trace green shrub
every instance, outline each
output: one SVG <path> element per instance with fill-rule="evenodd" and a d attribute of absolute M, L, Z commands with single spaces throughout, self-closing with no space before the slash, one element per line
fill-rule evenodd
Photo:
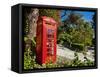
<path fill-rule="evenodd" d="M 72 45 L 71 45 L 73 49 L 75 49 L 77 51 L 82 51 L 84 48 L 84 44 L 72 43 Z"/>
<path fill-rule="evenodd" d="M 87 57 L 84 61 L 79 60 L 79 58 L 77 52 L 74 54 L 75 59 L 74 60 L 70 60 L 64 59 L 63 61 L 62 57 L 59 57 L 59 60 L 61 60 L 61 62 L 52 63 L 51 60 L 49 63 L 43 64 L 41 65 L 37 63 L 35 59 L 36 59 L 36 56 L 34 56 L 34 57 L 30 55 L 31 51 L 29 50 L 25 52 L 24 53 L 24 69 L 32 69 L 36 68 L 34 69 L 38 68 L 36 69 L 43 68 L 53 68 L 66 67 L 71 67 L 84 66 L 93 66 L 94 64 L 94 62 L 89 60 Z"/>
<path fill-rule="evenodd" d="M 29 56 L 29 52 L 24 52 L 24 69 L 33 69 L 32 59 L 30 55 Z"/>

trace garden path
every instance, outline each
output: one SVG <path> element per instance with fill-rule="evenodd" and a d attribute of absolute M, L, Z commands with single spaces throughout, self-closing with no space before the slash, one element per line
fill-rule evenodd
<path fill-rule="evenodd" d="M 70 60 L 71 60 L 75 59 L 74 54 L 76 52 L 69 49 L 68 48 L 61 45 L 57 44 L 57 55 L 60 56 L 64 57 Z M 95 50 L 88 50 L 87 55 L 86 56 L 89 60 L 94 61 L 93 53 L 91 53 Z M 82 52 L 77 52 L 79 59 L 79 60 L 84 61 L 84 56 Z"/>

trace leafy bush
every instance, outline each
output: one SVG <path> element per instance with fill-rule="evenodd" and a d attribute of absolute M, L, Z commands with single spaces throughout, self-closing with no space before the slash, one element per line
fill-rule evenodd
<path fill-rule="evenodd" d="M 73 67 L 86 66 L 93 66 L 94 64 L 94 62 L 89 60 L 90 59 L 86 59 L 83 61 L 79 60 L 79 58 L 77 52 L 75 53 L 74 54 L 75 59 L 74 60 L 70 60 L 70 62 L 66 61 L 63 63 L 61 64 L 65 66 L 63 67 Z"/>
<path fill-rule="evenodd" d="M 60 44 L 67 46 L 70 46 L 72 42 L 71 40 L 72 36 L 67 33 L 61 33 L 63 34 L 59 34 L 57 41 L 59 45 Z"/>
<path fill-rule="evenodd" d="M 32 59 L 29 53 L 30 52 L 24 52 L 24 69 L 33 69 Z"/>
<path fill-rule="evenodd" d="M 93 66 L 94 64 L 94 62 L 89 60 L 87 57 L 84 61 L 79 60 L 79 58 L 77 52 L 74 54 L 75 58 L 72 62 L 72 66 Z"/>
<path fill-rule="evenodd" d="M 71 67 L 84 66 L 93 66 L 94 64 L 94 62 L 89 60 L 90 59 L 87 59 L 83 61 L 79 60 L 77 53 L 73 54 L 75 55 L 75 59 L 73 60 L 67 61 L 67 60 L 63 62 L 63 61 L 60 63 L 50 63 L 52 62 L 40 65 L 37 63 L 36 64 L 35 57 L 32 58 L 30 55 L 25 55 L 29 53 L 25 53 L 24 56 L 24 69 L 32 69 L 36 68 L 34 69 L 38 68 L 36 69 L 43 68 L 53 68 L 66 67 Z"/>
<path fill-rule="evenodd" d="M 82 51 L 84 48 L 84 44 L 72 43 L 72 48 L 76 50 L 77 51 Z"/>

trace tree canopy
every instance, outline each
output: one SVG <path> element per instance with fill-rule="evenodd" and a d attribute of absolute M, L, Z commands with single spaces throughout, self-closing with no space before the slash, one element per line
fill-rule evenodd
<path fill-rule="evenodd" d="M 70 13 L 67 18 L 63 21 L 63 25 L 60 27 L 59 28 L 59 33 L 60 33 L 58 37 L 58 42 L 60 42 L 64 41 L 65 44 L 69 44 L 70 46 L 70 48 L 73 44 L 77 45 L 75 44 L 85 46 L 90 46 L 92 43 L 93 35 L 93 31 L 91 22 L 89 22 L 82 18 L 84 17 L 79 13 L 71 12 Z"/>
<path fill-rule="evenodd" d="M 51 9 L 39 9 L 39 16 L 46 16 L 54 18 L 54 20 L 56 20 L 59 24 L 60 22 L 60 11 L 59 10 Z"/>

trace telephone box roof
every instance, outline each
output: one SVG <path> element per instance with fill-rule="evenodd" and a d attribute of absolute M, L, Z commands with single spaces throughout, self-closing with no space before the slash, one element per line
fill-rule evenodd
<path fill-rule="evenodd" d="M 45 16 L 40 17 L 45 21 L 52 23 L 57 24 L 57 23 L 53 18 Z"/>

